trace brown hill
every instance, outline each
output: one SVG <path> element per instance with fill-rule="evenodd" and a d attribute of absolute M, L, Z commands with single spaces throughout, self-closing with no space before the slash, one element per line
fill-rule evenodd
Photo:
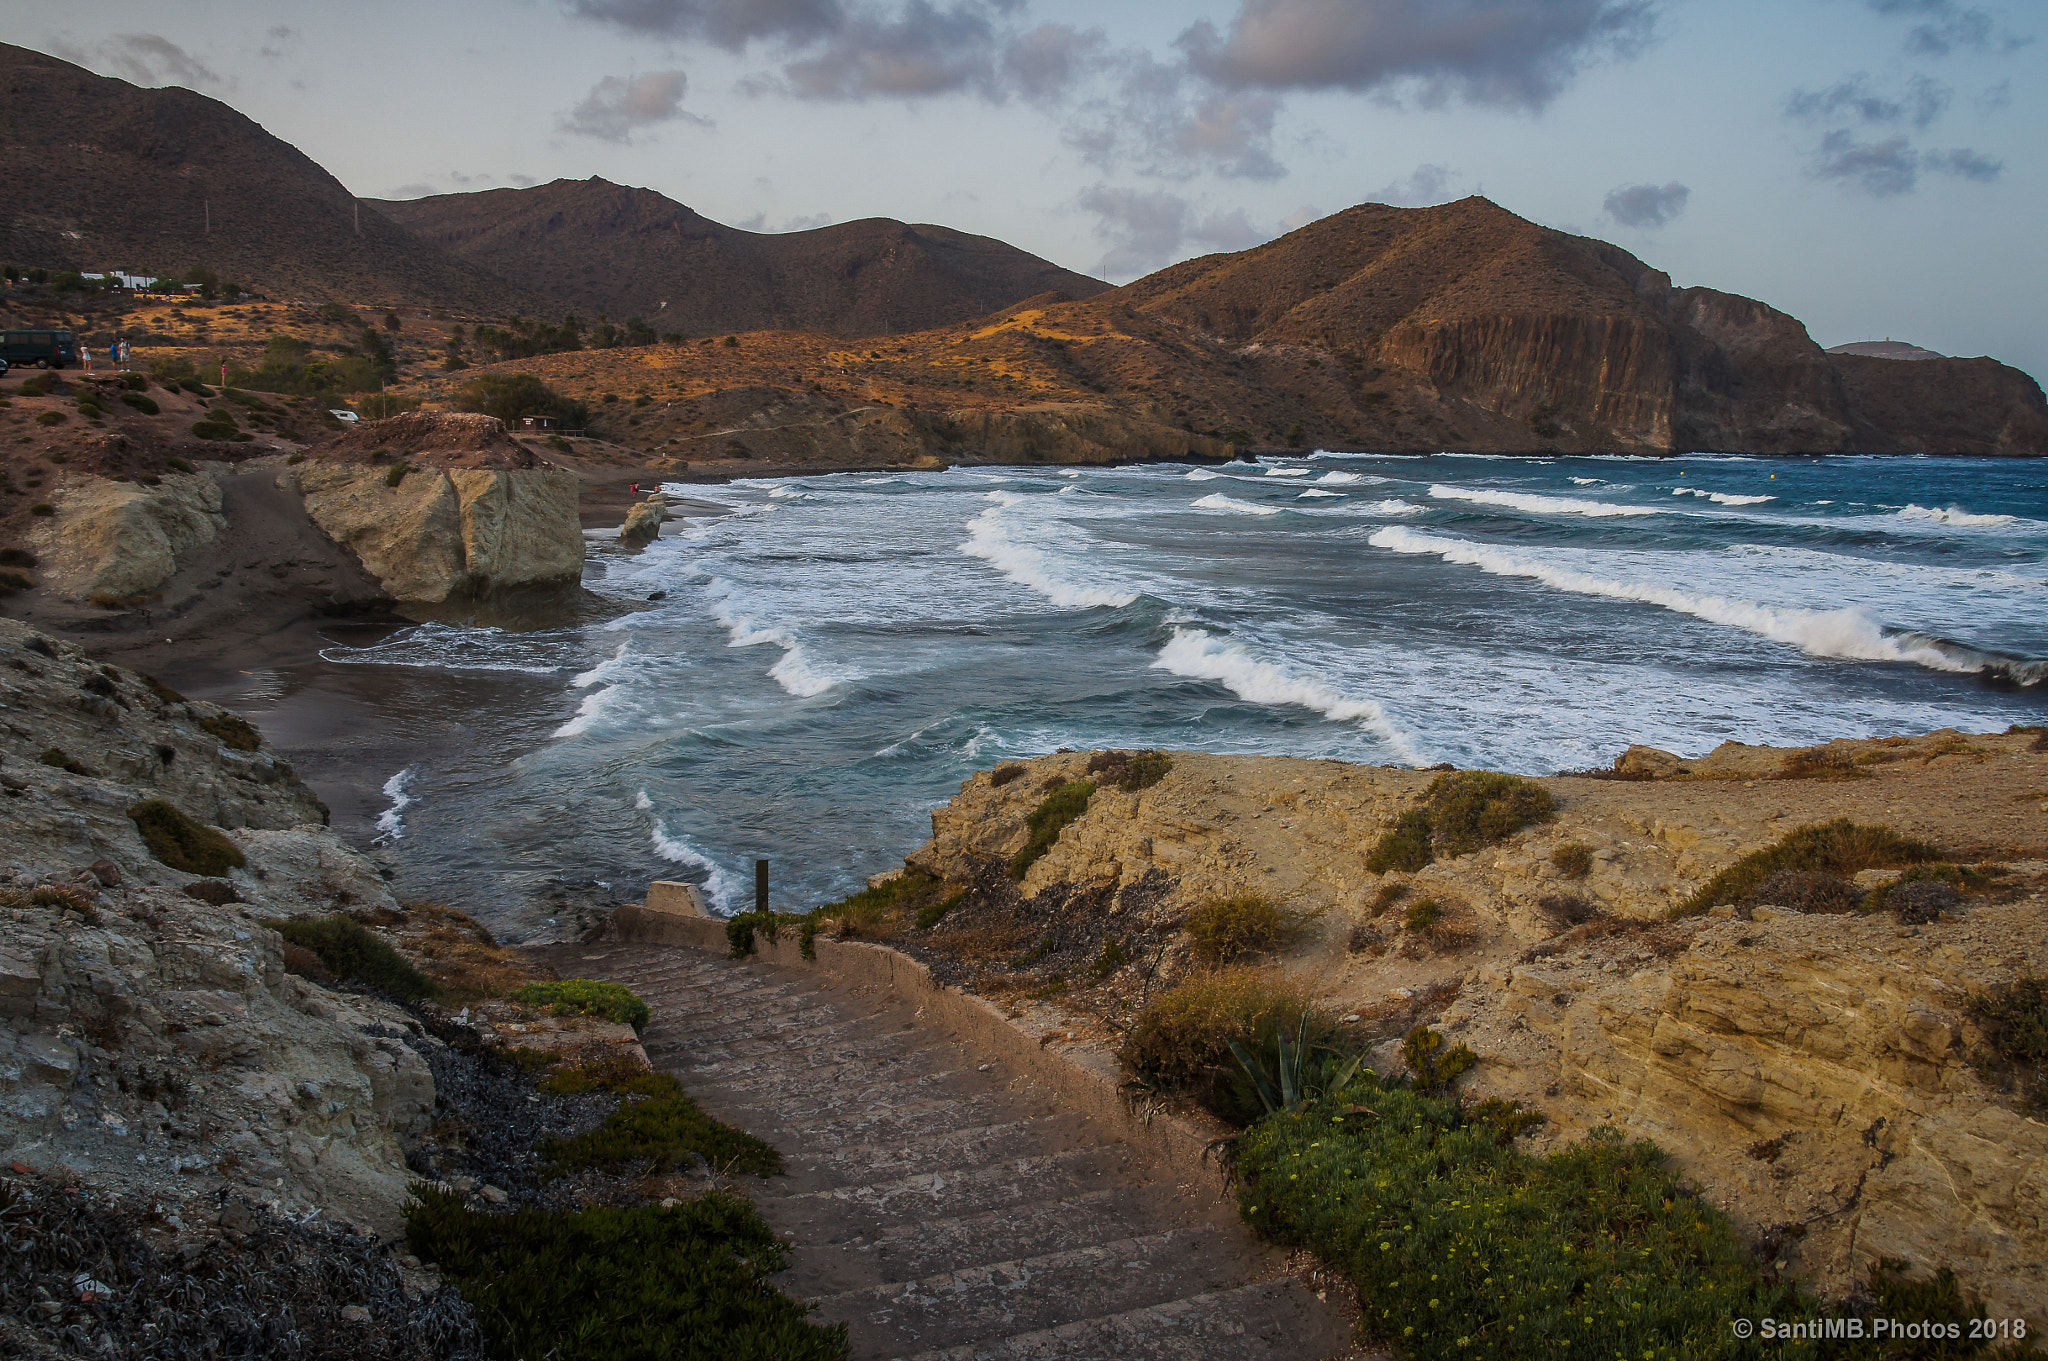
<path fill-rule="evenodd" d="M 1798 321 L 1759 302 L 1705 288 L 1673 288 L 1665 275 L 1610 244 L 1544 229 L 1479 198 L 1422 210 L 1360 205 L 1253 250 L 1192 260 L 1086 301 L 1049 294 L 973 322 L 858 345 L 787 331 L 747 336 L 738 347 L 684 346 L 566 356 L 520 364 L 596 404 L 599 428 L 611 438 L 719 472 L 769 461 L 808 467 L 926 459 L 1083 461 L 1216 452 L 1232 446 L 1496 451 L 2048 454 L 2048 405 L 2031 377 L 1990 360 L 1929 359 L 1911 364 L 1821 351 Z"/>
<path fill-rule="evenodd" d="M 144 89 L 23 48 L 0 44 L 0 256 L 25 265 L 88 270 L 123 269 L 167 275 L 203 265 L 228 278 L 289 296 L 416 304 L 495 314 L 531 307 L 530 294 L 416 239 L 369 206 L 361 207 L 346 188 L 306 156 L 224 104 L 183 88 Z"/>
<path fill-rule="evenodd" d="M 886 335 L 923 330 L 987 314 L 1052 288 L 1083 298 L 1108 287 L 997 240 L 937 226 L 871 219 L 784 234 L 754 233 L 718 224 L 655 192 L 594 179 L 377 203 L 381 212 L 433 244 L 580 314 L 646 318 L 662 331 L 701 336 L 770 329 L 814 330 L 842 336 Z"/>

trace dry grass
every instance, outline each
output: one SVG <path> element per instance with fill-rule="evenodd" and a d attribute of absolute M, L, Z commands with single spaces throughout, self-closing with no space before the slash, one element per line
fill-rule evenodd
<path fill-rule="evenodd" d="M 1249 1087 L 1229 1047 L 1233 1039 L 1255 1050 L 1270 1047 L 1278 1034 L 1296 1035 L 1306 1020 L 1310 1043 L 1320 1043 L 1334 1033 L 1334 1017 L 1306 984 L 1277 970 L 1241 966 L 1197 976 L 1156 997 L 1136 1018 L 1119 1057 L 1144 1081 L 1165 1089 L 1186 1093 L 1228 1120 L 1258 1111 L 1255 1091 L 1248 1101 L 1240 1086 Z"/>
<path fill-rule="evenodd" d="M 1210 965 L 1227 965 L 1249 956 L 1270 953 L 1298 940 L 1303 924 L 1300 914 L 1287 911 L 1264 894 L 1251 893 L 1203 902 L 1190 913 L 1184 926 L 1192 939 L 1195 956 Z"/>
<path fill-rule="evenodd" d="M 428 901 L 407 902 L 405 916 L 380 915 L 375 924 L 439 987 L 448 1002 L 459 1005 L 507 995 L 530 983 L 554 981 L 554 972 L 534 965 L 524 955 L 497 944 L 486 927 L 452 907 Z"/>

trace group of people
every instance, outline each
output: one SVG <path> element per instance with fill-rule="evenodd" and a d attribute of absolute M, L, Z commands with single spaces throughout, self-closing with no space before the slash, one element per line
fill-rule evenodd
<path fill-rule="evenodd" d="M 116 338 L 109 347 L 109 357 L 122 371 L 126 371 L 132 359 L 132 344 L 124 338 Z M 93 359 L 91 347 L 80 344 L 79 355 L 83 370 L 88 373 L 93 372 Z"/>

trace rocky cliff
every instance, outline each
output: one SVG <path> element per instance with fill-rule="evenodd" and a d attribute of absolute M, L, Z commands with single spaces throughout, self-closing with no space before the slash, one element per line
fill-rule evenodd
<path fill-rule="evenodd" d="M 0 903 L 8 926 L 0 946 L 0 1143 L 17 1167 L 145 1196 L 177 1220 L 211 1225 L 228 1189 L 300 1217 L 316 1210 L 391 1234 L 409 1179 L 399 1139 L 422 1128 L 435 1105 L 431 1070 L 413 1044 L 429 1044 L 408 1014 L 370 998 L 333 993 L 285 970 L 282 940 L 261 921 L 306 913 L 397 908 L 374 868 L 324 828 L 324 810 L 278 755 L 238 718 L 209 704 L 185 701 L 132 672 L 96 664 L 77 648 L 0 620 Z M 161 799 L 201 826 L 222 829 L 243 863 L 208 876 L 171 868 L 145 840 L 131 809 Z"/>
<path fill-rule="evenodd" d="M 2048 970 L 2048 804 L 2040 800 L 2048 759 L 2034 735 L 1942 734 L 1839 744 L 1806 754 L 1730 745 L 1700 762 L 1637 751 L 1619 779 L 1551 778 L 1557 814 L 1491 847 L 1408 872 L 1368 870 L 1368 852 L 1435 779 L 1434 773 L 1323 762 L 1178 754 L 1162 782 L 1133 794 L 1106 784 L 1013 889 L 1005 870 L 1047 788 L 1091 773 L 1085 752 L 1040 758 L 998 783 L 980 773 L 933 816 L 934 838 L 906 862 L 971 892 L 937 932 L 907 937 L 1011 996 L 1060 995 L 1074 1033 L 1112 1033 L 1141 1001 L 1195 966 L 1179 926 L 1195 905 L 1253 892 L 1299 914 L 1307 937 L 1278 962 L 1314 984 L 1384 1066 L 1398 1069 L 1401 1031 L 1431 1021 L 1481 1055 L 1468 1093 L 1519 1099 L 1548 1117 L 1531 1141 L 1540 1150 L 1605 1125 L 1652 1138 L 1786 1270 L 1835 1296 L 1855 1291 L 1881 1257 L 1952 1268 L 2000 1314 L 2048 1315 L 2048 1127 L 1990 1059 L 1972 996 Z M 1696 916 L 1673 915 L 1715 873 L 1799 827 L 1839 817 L 1898 830 L 1986 868 L 1986 877 L 1939 914 L 1820 912 L 1763 903 Z M 1134 965 L 1091 969 L 1113 939 Z M 1402 907 L 1427 899 L 1442 915 L 1411 918 Z M 1865 887 L 1898 874 L 1871 870 Z"/>
<path fill-rule="evenodd" d="M 92 477 L 67 478 L 55 499 L 56 514 L 31 536 L 51 588 L 77 599 L 116 602 L 156 591 L 226 529 L 221 489 L 212 475 L 175 472 L 149 484 Z"/>

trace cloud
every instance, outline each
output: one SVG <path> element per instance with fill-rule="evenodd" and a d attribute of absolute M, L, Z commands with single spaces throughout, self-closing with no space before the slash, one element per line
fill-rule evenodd
<path fill-rule="evenodd" d="M 1858 73 L 1822 91 L 1794 90 L 1785 103 L 1787 116 L 1812 121 L 1832 121 L 1847 115 L 1871 124 L 1911 123 L 1916 128 L 1925 129 L 1944 113 L 1953 99 L 1953 90 L 1924 76 L 1913 77 L 1901 91 L 1885 91 L 1875 88 L 1868 74 Z"/>
<path fill-rule="evenodd" d="M 826 37 L 817 55 L 787 64 L 782 71 L 788 89 L 802 97 L 821 99 L 929 96 L 974 87 L 986 93 L 996 92 L 997 35 L 989 9 L 973 0 L 942 9 L 924 0 L 911 0 L 896 14 L 886 16 L 868 12 L 851 15 Z"/>
<path fill-rule="evenodd" d="M 1366 195 L 1366 200 L 1400 206 L 1425 206 L 1447 201 L 1451 196 L 1450 185 L 1462 176 L 1450 167 L 1434 164 L 1421 164 L 1405 177 L 1396 180 Z"/>
<path fill-rule="evenodd" d="M 275 60 L 281 59 L 288 55 L 289 47 L 301 36 L 299 30 L 286 25 L 279 24 L 267 30 L 264 44 L 259 50 L 259 55 L 266 59 Z"/>
<path fill-rule="evenodd" d="M 1287 231 L 1293 231 L 1321 219 L 1324 214 L 1317 205 L 1304 204 L 1281 220 L 1281 227 Z"/>
<path fill-rule="evenodd" d="M 1110 243 L 1098 267 L 1104 274 L 1126 278 L 1144 274 L 1185 256 L 1190 246 L 1212 250 L 1241 250 L 1269 239 L 1271 234 L 1254 227 L 1243 211 L 1201 213 L 1188 199 L 1165 190 L 1145 191 L 1097 184 L 1080 193 L 1077 206 L 1098 216 L 1094 234 Z"/>
<path fill-rule="evenodd" d="M 467 173 L 457 170 L 451 170 L 441 175 L 408 182 L 387 191 L 382 197 L 396 199 L 406 199 L 431 196 L 452 192 L 477 191 L 497 186 L 499 178 L 487 173 Z M 529 187 L 537 182 L 533 177 L 515 174 L 504 177 L 504 182 L 516 187 Z"/>
<path fill-rule="evenodd" d="M 1875 143 L 1858 143 L 1846 129 L 1838 129 L 1824 136 L 1810 173 L 1816 178 L 1841 182 L 1876 197 L 1891 197 L 1914 191 L 1922 170 L 1980 182 L 1993 182 L 2003 173 L 2003 163 L 1966 148 L 1920 153 L 1904 135 L 1896 135 Z"/>
<path fill-rule="evenodd" d="M 682 120 L 708 126 L 709 121 L 680 109 L 687 86 L 686 74 L 679 70 L 644 72 L 628 77 L 608 77 L 598 82 L 581 102 L 558 119 L 558 127 L 564 132 L 623 144 L 631 141 L 634 134 L 661 123 Z"/>
<path fill-rule="evenodd" d="M 235 82 L 218 74 L 178 45 L 159 35 L 146 33 L 126 33 L 113 36 L 87 48 L 66 37 L 50 42 L 52 54 L 138 85 L 154 87 L 170 85 L 232 89 Z"/>
<path fill-rule="evenodd" d="M 682 39 L 697 38 L 737 51 L 753 40 L 772 39 L 799 43 L 828 35 L 845 25 L 846 14 L 838 0 L 569 0 L 568 11 L 575 16 L 613 25 L 635 35 Z"/>
<path fill-rule="evenodd" d="M 1660 228 L 1684 213 L 1691 192 L 1686 185 L 1673 181 L 1662 185 L 1636 184 L 1620 186 L 1606 196 L 1603 206 L 1609 216 L 1622 225 L 1646 230 Z"/>
<path fill-rule="evenodd" d="M 1243 0 L 1225 35 L 1206 19 L 1189 27 L 1178 40 L 1196 71 L 1226 88 L 1412 93 L 1425 105 L 1438 105 L 1455 96 L 1474 104 L 1522 110 L 1538 110 L 1557 96 L 1585 65 L 1608 55 L 1630 55 L 1648 43 L 1657 7 L 1653 0 Z"/>
<path fill-rule="evenodd" d="M 1916 55 L 1944 57 L 1960 47 L 1985 52 L 2010 53 L 2033 42 L 2033 37 L 1999 27 L 1990 13 L 1949 0 L 1868 0 L 1869 8 L 1885 16 L 1919 16 L 1926 20 L 1908 31 L 1905 48 Z"/>
<path fill-rule="evenodd" d="M 1270 180 L 1286 173 L 1272 150 L 1274 124 L 1281 106 L 1278 97 L 1262 91 L 1222 91 L 1191 75 L 1184 65 L 1162 62 L 1145 52 L 1124 52 L 1115 56 L 1113 90 L 1082 105 L 1070 120 L 1063 136 L 1085 159 L 1106 169 L 1127 164 L 1144 173 L 1184 179 L 1205 168 L 1227 177 Z"/>

